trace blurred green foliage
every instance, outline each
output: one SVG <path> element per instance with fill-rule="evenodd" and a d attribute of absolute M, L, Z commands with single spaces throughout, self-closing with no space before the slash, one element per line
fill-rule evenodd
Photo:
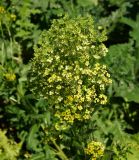
<path fill-rule="evenodd" d="M 0 129 L 0 137 L 6 142 L 0 141 L 0 157 L 4 156 L 5 160 L 15 159 L 24 160 L 22 159 L 37 160 L 56 160 L 65 151 L 72 159 L 79 160 L 83 158 L 83 144 L 79 142 L 87 140 L 89 135 L 105 144 L 106 147 L 104 157 L 100 158 L 103 160 L 138 160 L 139 136 L 138 137 L 139 131 L 138 127 L 139 119 L 139 84 L 138 86 L 139 78 L 139 32 L 139 11 L 138 13 L 139 4 L 138 0 L 127 1 L 125 0 L 70 0 L 26 0 L 22 1 L 16 0 L 1 0 L 0 3 Z M 48 111 L 49 105 L 45 99 L 37 99 L 32 93 L 28 85 L 28 74 L 30 67 L 29 61 L 33 55 L 33 47 L 37 42 L 40 35 L 43 30 L 48 30 L 51 26 L 53 19 L 58 19 L 64 16 L 66 14 L 72 17 L 91 15 L 95 21 L 96 25 L 101 29 L 106 29 L 108 37 L 106 45 L 109 49 L 108 55 L 103 60 L 107 65 L 113 81 L 112 85 L 108 89 L 107 94 L 109 97 L 109 104 L 97 110 L 93 116 L 92 120 L 88 124 L 83 124 L 76 129 L 74 128 L 69 131 L 64 133 L 63 137 L 59 137 L 56 141 L 52 139 L 50 143 L 47 142 L 45 126 L 51 123 L 52 116 L 49 110 Z M 18 147 L 19 141 L 23 142 L 23 146 Z M 86 125 L 87 125 L 89 129 L 86 135 Z M 6 130 L 6 136 L 3 130 Z M 8 149 L 8 153 L 5 149 Z"/>

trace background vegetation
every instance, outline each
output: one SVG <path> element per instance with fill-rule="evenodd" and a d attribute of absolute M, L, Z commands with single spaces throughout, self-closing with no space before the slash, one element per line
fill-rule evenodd
<path fill-rule="evenodd" d="M 65 133 L 64 136 L 64 141 L 56 141 L 52 139 L 50 144 L 47 142 L 46 133 L 44 127 L 51 119 L 50 113 L 48 111 L 48 104 L 46 100 L 42 98 L 36 98 L 33 93 L 32 93 L 28 82 L 30 66 L 31 65 L 30 61 L 34 56 L 33 46 L 36 45 L 43 30 L 48 31 L 52 24 L 52 20 L 62 18 L 67 13 L 72 19 L 81 16 L 85 17 L 89 15 L 93 18 L 97 27 L 98 25 L 100 30 L 106 30 L 107 34 L 107 40 L 104 42 L 108 49 L 108 54 L 100 61 L 106 64 L 112 79 L 112 85 L 110 85 L 107 91 L 107 95 L 109 99 L 109 103 L 95 111 L 93 118 L 93 132 L 92 130 L 93 138 L 101 142 L 105 145 L 105 151 L 104 156 L 99 159 L 105 160 L 139 160 L 139 154 L 139 96 L 139 24 L 139 4 L 138 0 L 127 1 L 125 0 L 68 0 L 26 0 L 22 1 L 16 0 L 1 0 L 0 3 L 0 156 L 1 160 L 12 160 L 16 159 L 21 160 L 25 159 L 34 160 L 48 160 L 63 159 L 59 155 L 66 153 L 72 159 L 78 160 L 83 159 L 89 159 L 89 157 L 85 157 L 78 151 L 82 146 L 80 142 L 81 138 L 85 140 L 88 134 L 79 134 L 78 130 Z M 74 134 L 73 139 L 70 139 Z"/>

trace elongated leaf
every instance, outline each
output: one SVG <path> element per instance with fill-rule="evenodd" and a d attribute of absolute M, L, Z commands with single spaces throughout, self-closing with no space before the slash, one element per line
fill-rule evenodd
<path fill-rule="evenodd" d="M 38 151 L 39 149 L 38 148 L 39 140 L 37 138 L 37 133 L 39 129 L 39 126 L 36 124 L 32 126 L 30 130 L 29 135 L 27 139 L 27 148 L 30 150 Z"/>

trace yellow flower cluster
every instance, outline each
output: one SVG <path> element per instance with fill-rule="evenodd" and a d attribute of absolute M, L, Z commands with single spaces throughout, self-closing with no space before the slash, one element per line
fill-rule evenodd
<path fill-rule="evenodd" d="M 5 12 L 5 10 L 3 6 L 0 6 L 0 14 L 6 13 Z"/>
<path fill-rule="evenodd" d="M 107 97 L 104 93 L 107 85 L 111 83 L 110 75 L 107 71 L 107 67 L 97 61 L 101 58 L 106 55 L 107 51 L 106 47 L 102 42 L 106 39 L 105 32 L 99 32 L 93 27 L 94 23 L 92 17 L 88 17 L 71 19 L 66 17 L 66 18 L 54 21 L 49 31 L 43 33 L 38 43 L 35 47 L 35 56 L 32 60 L 31 75 L 32 79 L 30 79 L 30 87 L 34 93 L 39 94 L 39 97 L 44 97 L 47 101 L 57 121 L 55 125 L 56 130 L 61 130 L 66 129 L 72 125 L 76 121 L 82 121 L 90 119 L 96 105 L 103 105 L 107 103 Z"/>
<path fill-rule="evenodd" d="M 16 75 L 13 73 L 8 73 L 4 74 L 4 75 L 6 79 L 6 80 L 10 81 L 14 81 L 16 79 Z"/>
<path fill-rule="evenodd" d="M 104 153 L 104 149 L 105 149 L 103 144 L 101 142 L 91 141 L 84 150 L 87 155 L 91 156 L 91 160 L 96 160 L 98 158 L 102 157 Z"/>
<path fill-rule="evenodd" d="M 0 18 L 3 19 L 1 20 L 5 22 L 6 20 L 8 22 L 12 20 L 13 21 L 17 20 L 16 19 L 16 15 L 14 14 L 9 13 L 11 12 L 6 11 L 4 7 L 2 6 L 0 6 L 0 12 L 1 16 L 0 14 L 1 17 Z"/>

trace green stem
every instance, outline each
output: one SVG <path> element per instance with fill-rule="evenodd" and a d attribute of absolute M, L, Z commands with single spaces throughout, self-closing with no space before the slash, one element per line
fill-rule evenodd
<path fill-rule="evenodd" d="M 0 20 L 0 25 L 2 36 L 3 41 L 2 46 L 2 61 L 1 59 L 2 66 L 3 66 L 6 58 L 4 52 L 4 44 L 5 46 L 4 41 L 4 34 L 1 21 Z"/>
<path fill-rule="evenodd" d="M 2 25 L 1 21 L 0 20 L 0 24 L 2 35 L 3 40 L 4 39 L 4 35 Z"/>
<path fill-rule="evenodd" d="M 7 24 L 5 24 L 5 25 L 7 29 L 10 40 L 10 44 L 11 52 L 12 66 L 13 64 L 13 42 L 10 30 Z"/>
<path fill-rule="evenodd" d="M 52 142 L 56 148 L 59 152 L 58 154 L 61 159 L 64 160 L 68 160 L 67 156 L 65 154 L 60 147 L 59 147 L 54 139 L 51 139 Z"/>
<path fill-rule="evenodd" d="M 70 1 L 72 10 L 72 12 L 74 8 L 73 4 L 73 0 Z"/>

